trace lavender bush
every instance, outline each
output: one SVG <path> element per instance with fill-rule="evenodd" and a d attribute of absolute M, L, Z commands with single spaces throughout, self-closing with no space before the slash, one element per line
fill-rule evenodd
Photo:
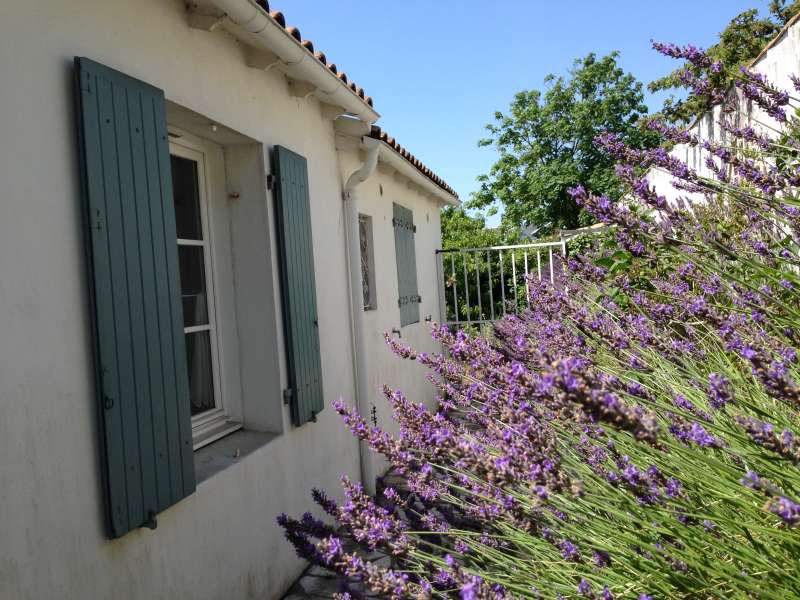
<path fill-rule="evenodd" d="M 630 188 L 630 201 L 616 204 L 577 188 L 571 193 L 600 220 L 613 226 L 614 246 L 574 256 L 561 285 L 531 284 L 533 310 L 501 321 L 490 340 L 434 326 L 433 334 L 446 351 L 439 355 L 420 354 L 388 337 L 387 342 L 401 358 L 425 364 L 440 393 L 438 410 L 434 413 L 395 390 L 384 390 L 401 430 L 395 438 L 373 426 L 340 401 L 335 407 L 354 434 L 387 458 L 407 483 L 397 489 L 386 486 L 376 500 L 365 495 L 359 485 L 344 480 L 345 503 L 338 505 L 316 490 L 313 495 L 329 519 L 279 517 L 279 521 L 300 555 L 382 596 L 488 598 L 520 597 L 649 598 L 786 598 L 800 595 L 800 372 L 796 352 L 800 322 L 800 139 L 791 95 L 744 68 L 733 92 L 712 91 L 728 107 L 720 113 L 725 142 L 700 140 L 693 133 L 651 123 L 667 140 L 700 148 L 713 177 L 705 177 L 662 148 L 646 151 L 630 149 L 608 134 L 597 141 L 618 160 L 617 172 Z M 641 174 L 654 166 L 672 173 L 674 186 L 694 202 L 667 202 Z M 701 50 L 656 44 L 663 53 L 704 65 L 710 60 Z M 742 98 L 760 108 L 757 116 L 744 125 L 736 107 Z M 709 94 L 708 81 L 691 81 L 697 90 Z M 354 542 L 365 552 L 348 551 Z M 344 596 L 361 593 L 344 587 Z"/>

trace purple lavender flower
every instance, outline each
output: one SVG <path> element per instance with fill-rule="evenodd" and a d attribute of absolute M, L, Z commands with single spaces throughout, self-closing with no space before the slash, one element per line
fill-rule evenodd
<path fill-rule="evenodd" d="M 716 409 L 720 409 L 729 404 L 733 404 L 733 398 L 730 389 L 730 382 L 720 374 L 716 373 L 710 373 L 708 377 L 709 382 L 708 399 L 712 407 Z"/>
<path fill-rule="evenodd" d="M 568 561 L 575 562 L 581 562 L 581 555 L 579 550 L 577 546 L 567 539 L 563 539 L 559 544 L 559 547 L 561 550 L 563 558 Z"/>

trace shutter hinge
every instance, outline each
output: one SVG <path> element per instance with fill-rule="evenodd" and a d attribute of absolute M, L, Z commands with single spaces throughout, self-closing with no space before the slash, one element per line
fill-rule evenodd
<path fill-rule="evenodd" d="M 267 174 L 266 178 L 266 182 L 267 190 L 271 191 L 275 189 L 276 185 L 276 179 L 274 174 Z"/>
<path fill-rule="evenodd" d="M 158 524 L 155 511 L 149 510 L 147 514 L 147 521 L 143 522 L 142 526 L 152 530 L 156 529 Z"/>
<path fill-rule="evenodd" d="M 416 233 L 417 229 L 416 225 L 412 225 L 413 232 Z"/>
<path fill-rule="evenodd" d="M 284 389 L 283 394 L 284 404 L 288 405 L 290 403 L 291 399 L 293 396 L 293 392 L 292 388 L 288 388 Z"/>

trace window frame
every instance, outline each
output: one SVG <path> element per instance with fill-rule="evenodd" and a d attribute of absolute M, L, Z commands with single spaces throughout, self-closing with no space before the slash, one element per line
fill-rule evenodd
<path fill-rule="evenodd" d="M 218 319 L 215 285 L 215 269 L 213 231 L 209 207 L 209 197 L 212 187 L 207 166 L 207 152 L 201 147 L 183 138 L 176 138 L 171 136 L 169 142 L 169 154 L 194 161 L 197 166 L 197 178 L 202 240 L 175 238 L 178 246 L 191 246 L 203 248 L 208 324 L 183 327 L 184 339 L 187 334 L 203 331 L 209 331 L 213 391 L 215 408 L 191 417 L 193 447 L 195 451 L 240 428 L 241 424 L 232 421 L 225 409 L 225 401 L 222 382 L 223 363 L 220 348 L 220 319 Z"/>

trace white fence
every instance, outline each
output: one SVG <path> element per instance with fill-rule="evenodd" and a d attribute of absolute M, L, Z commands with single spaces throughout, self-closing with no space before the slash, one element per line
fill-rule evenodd
<path fill-rule="evenodd" d="M 566 254 L 566 240 L 551 242 L 463 249 L 436 250 L 439 281 L 439 301 L 443 321 L 452 326 L 474 325 L 479 327 L 497 320 L 510 312 L 515 313 L 530 305 L 529 288 L 530 280 L 548 280 L 555 284 L 557 274 L 563 267 Z"/>

